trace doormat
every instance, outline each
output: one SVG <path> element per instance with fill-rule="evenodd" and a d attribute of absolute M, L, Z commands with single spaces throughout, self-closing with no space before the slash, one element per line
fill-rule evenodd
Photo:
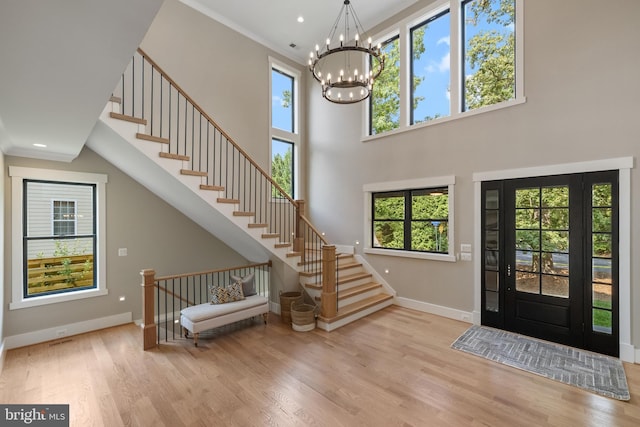
<path fill-rule="evenodd" d="M 626 401 L 631 399 L 622 362 L 616 358 L 519 335 L 509 332 L 483 326 L 473 325 L 452 344 L 452 348 L 523 370 L 608 397 Z"/>

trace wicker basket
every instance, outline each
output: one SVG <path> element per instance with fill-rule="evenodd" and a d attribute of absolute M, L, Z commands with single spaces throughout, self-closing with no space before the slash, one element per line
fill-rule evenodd
<path fill-rule="evenodd" d="M 280 298 L 281 318 L 282 322 L 286 324 L 292 324 L 291 310 L 291 306 L 295 303 L 302 302 L 302 292 L 280 292 Z"/>
<path fill-rule="evenodd" d="M 297 303 L 291 306 L 292 328 L 296 331 L 309 331 L 314 329 L 316 324 L 315 319 L 315 306 L 309 304 Z"/>

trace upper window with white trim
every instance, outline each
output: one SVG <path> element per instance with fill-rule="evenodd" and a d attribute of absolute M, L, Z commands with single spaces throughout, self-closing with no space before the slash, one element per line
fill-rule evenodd
<path fill-rule="evenodd" d="M 460 0 L 456 1 L 438 1 L 426 10 L 407 18 L 386 32 L 399 34 L 392 44 L 383 44 L 387 59 L 383 73 L 375 83 L 368 110 L 368 135 L 375 135 L 393 130 L 405 130 L 413 126 L 432 122 L 455 119 L 477 111 L 486 111 L 524 102 L 522 54 L 523 37 L 522 32 L 522 0 Z"/>
<path fill-rule="evenodd" d="M 102 175 L 17 167 L 12 166 L 9 171 L 12 181 L 12 237 L 13 269 L 11 309 L 28 307 L 89 297 L 107 294 L 104 270 L 104 224 L 100 220 L 104 218 L 104 191 L 106 176 Z"/>
<path fill-rule="evenodd" d="M 271 176 L 274 180 L 290 197 L 294 198 L 296 191 L 296 179 L 297 173 L 296 166 L 297 150 L 300 140 L 298 125 L 299 110 L 298 103 L 298 92 L 299 72 L 294 71 L 270 59 L 270 76 L 271 98 L 270 110 L 271 116 L 271 151 Z M 274 189 L 272 193 L 275 198 L 279 197 L 280 193 Z"/>

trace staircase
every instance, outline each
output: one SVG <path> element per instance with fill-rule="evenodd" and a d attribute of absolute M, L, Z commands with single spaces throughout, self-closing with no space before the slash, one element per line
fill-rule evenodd
<path fill-rule="evenodd" d="M 123 77 L 119 86 L 107 105 L 87 142 L 87 146 L 136 180 L 252 262 L 264 262 L 275 257 L 299 273 L 301 285 L 323 309 L 318 321 L 318 327 L 330 331 L 390 305 L 393 301 L 393 290 L 373 279 L 375 273 L 358 261 L 354 255 L 337 255 L 335 268 L 328 274 L 322 254 L 326 248 L 332 248 L 305 217 L 304 202 L 293 200 L 170 78 L 140 49 Z"/>

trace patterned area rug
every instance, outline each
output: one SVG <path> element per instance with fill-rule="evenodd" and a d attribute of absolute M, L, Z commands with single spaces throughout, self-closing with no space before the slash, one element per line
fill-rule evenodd
<path fill-rule="evenodd" d="M 504 331 L 482 326 L 474 325 L 467 330 L 452 344 L 453 348 L 510 366 L 530 372 L 612 398 L 625 401 L 631 399 L 623 366 L 619 359 L 591 352 L 531 338 Z"/>

